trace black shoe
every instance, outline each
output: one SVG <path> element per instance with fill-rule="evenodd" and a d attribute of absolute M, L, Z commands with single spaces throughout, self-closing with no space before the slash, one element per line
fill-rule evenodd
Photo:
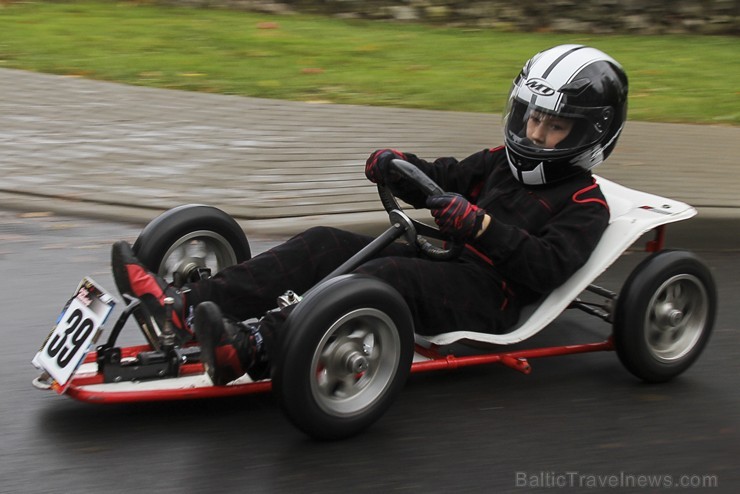
<path fill-rule="evenodd" d="M 269 369 L 258 327 L 232 321 L 224 318 L 218 306 L 212 302 L 203 302 L 197 306 L 194 314 L 193 325 L 196 336 L 200 344 L 201 352 L 200 358 L 205 370 L 215 385 L 224 385 L 246 374 L 254 381 L 267 377 Z"/>
<path fill-rule="evenodd" d="M 135 256 L 129 244 L 123 241 L 118 241 L 112 246 L 111 262 L 114 280 L 120 293 L 138 298 L 145 307 L 161 332 L 164 327 L 166 316 L 164 301 L 165 297 L 172 297 L 174 301 L 173 308 L 172 322 L 180 344 L 193 338 L 188 326 L 186 317 L 184 296 L 175 288 L 171 286 L 162 278 L 148 270 Z M 134 315 L 140 325 L 146 330 L 149 323 L 140 311 L 134 311 Z"/>

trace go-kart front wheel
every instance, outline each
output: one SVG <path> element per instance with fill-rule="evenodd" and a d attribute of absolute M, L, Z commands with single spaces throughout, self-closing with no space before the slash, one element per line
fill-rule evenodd
<path fill-rule="evenodd" d="M 636 376 L 645 381 L 654 383 L 667 381 L 680 374 L 690 367 L 698 357 L 707 343 L 713 326 L 716 309 L 716 288 L 709 269 L 691 252 L 675 250 L 657 253 L 643 261 L 629 276 L 617 300 L 614 323 L 614 341 L 617 353 L 624 366 Z"/>
<path fill-rule="evenodd" d="M 273 371 L 273 389 L 286 415 L 300 430 L 317 439 L 339 439 L 357 434 L 372 424 L 386 411 L 402 388 L 409 373 L 414 353 L 413 325 L 409 309 L 396 290 L 377 279 L 358 275 L 344 275 L 324 282 L 309 292 L 290 314 L 284 326 L 285 338 L 281 355 Z"/>
<path fill-rule="evenodd" d="M 250 259 L 251 253 L 248 241 L 242 229 L 232 217 L 220 209 L 203 205 L 183 205 L 167 211 L 150 222 L 143 230 L 132 247 L 140 261 L 152 271 L 178 286 L 196 279 L 200 270 L 207 269 L 214 274 L 224 268 Z"/>

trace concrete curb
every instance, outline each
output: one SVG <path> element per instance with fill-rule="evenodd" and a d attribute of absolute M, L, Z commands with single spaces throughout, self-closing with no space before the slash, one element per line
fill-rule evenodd
<path fill-rule="evenodd" d="M 672 248 L 682 248 L 699 251 L 740 251 L 740 208 L 707 207 L 698 209 L 698 215 L 690 220 L 668 225 L 666 245 Z M 105 204 L 7 192 L 0 191 L 0 207 L 21 212 L 50 212 L 57 215 L 72 216 L 134 224 L 142 227 L 165 210 L 132 206 Z M 313 226 L 330 226 L 373 235 L 383 231 L 388 225 L 387 215 L 380 209 L 375 212 L 304 216 L 300 217 L 253 220 L 235 217 L 247 234 L 253 237 L 285 237 L 293 235 Z M 424 211 L 411 211 L 410 215 L 422 219 L 428 217 Z M 634 245 L 638 248 L 645 243 L 640 240 Z"/>

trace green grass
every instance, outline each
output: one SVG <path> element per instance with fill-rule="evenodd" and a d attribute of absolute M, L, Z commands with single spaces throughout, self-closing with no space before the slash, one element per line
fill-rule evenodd
<path fill-rule="evenodd" d="M 593 44 L 622 62 L 630 77 L 630 118 L 636 120 L 730 124 L 740 124 L 740 42 L 736 37 L 562 35 L 547 33 L 520 33 L 389 23 L 339 20 L 312 16 L 279 16 L 229 11 L 155 6 L 140 2 L 72 1 L 68 2 L 12 3 L 0 9 L 0 66 L 156 87 L 294 100 L 480 112 L 501 112 L 511 81 L 525 60 L 539 50 L 561 43 Z"/>

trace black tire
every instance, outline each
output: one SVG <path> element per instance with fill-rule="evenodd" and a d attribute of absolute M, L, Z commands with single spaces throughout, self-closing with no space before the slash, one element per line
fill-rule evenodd
<path fill-rule="evenodd" d="M 700 355 L 710 336 L 714 322 L 717 302 L 716 287 L 709 269 L 691 252 L 676 250 L 656 253 L 639 264 L 627 279 L 617 300 L 613 328 L 616 351 L 623 365 L 638 378 L 651 383 L 664 382 L 676 377 L 690 367 Z"/>
<path fill-rule="evenodd" d="M 292 423 L 311 437 L 322 440 L 341 439 L 357 434 L 378 420 L 390 406 L 402 388 L 409 374 L 414 352 L 413 322 L 408 307 L 396 290 L 378 279 L 355 274 L 350 274 L 328 280 L 311 290 L 295 308 L 286 320 L 281 355 L 273 369 L 273 390 L 281 406 Z"/>
<path fill-rule="evenodd" d="M 179 285 L 187 281 L 194 269 L 208 267 L 214 274 L 224 268 L 250 259 L 251 253 L 247 238 L 240 226 L 231 216 L 217 208 L 203 205 L 183 205 L 167 211 L 150 222 L 143 230 L 135 242 L 133 249 L 139 260 L 149 269 L 169 281 Z"/>

